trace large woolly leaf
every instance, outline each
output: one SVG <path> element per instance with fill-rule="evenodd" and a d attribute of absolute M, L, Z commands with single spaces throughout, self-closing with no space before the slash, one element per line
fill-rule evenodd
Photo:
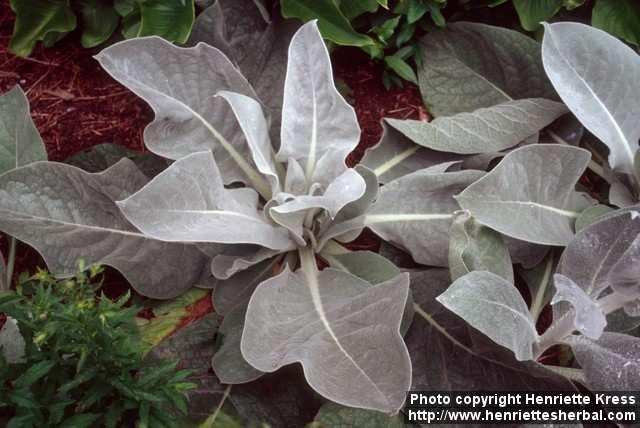
<path fill-rule="evenodd" d="M 512 262 L 508 249 L 501 235 L 495 231 L 479 224 L 467 212 L 461 211 L 454 214 L 450 232 L 450 240 L 448 260 L 452 280 L 455 280 L 474 270 L 491 272 L 503 278 L 510 283 L 514 282 Z"/>
<path fill-rule="evenodd" d="M 361 164 L 372 170 L 378 178 L 379 183 L 386 183 L 402 176 L 418 170 L 447 162 L 462 160 L 463 156 L 450 153 L 431 150 L 418 145 L 390 125 L 387 119 L 382 120 L 383 133 L 379 142 L 371 148 L 367 149 L 363 158 Z"/>
<path fill-rule="evenodd" d="M 277 156 L 278 160 L 285 162 L 290 158 L 296 159 L 304 168 L 307 180 L 311 183 L 319 182 L 326 185 L 343 172 L 346 167 L 344 163 L 346 157 L 358 144 L 360 132 L 354 109 L 347 103 L 335 87 L 329 54 L 314 20 L 300 28 L 293 37 L 289 49 L 289 57 L 284 92 L 284 101 L 282 113 L 281 145 Z"/>
<path fill-rule="evenodd" d="M 354 30 L 349 21 L 343 14 L 335 0 L 283 0 L 281 4 L 283 16 L 289 18 L 298 18 L 305 21 L 313 19 L 318 19 L 318 26 L 324 37 L 331 41 L 341 45 L 356 46 L 364 46 L 373 45 L 374 41 L 369 37 Z"/>
<path fill-rule="evenodd" d="M 545 70 L 561 98 L 586 128 L 598 137 L 610 149 L 609 162 L 613 170 L 632 174 L 634 158 L 640 136 L 640 128 L 637 123 L 637 118 L 640 114 L 640 56 L 619 40 L 603 31 L 583 24 L 566 22 L 546 25 L 542 51 Z"/>
<path fill-rule="evenodd" d="M 624 254 L 632 247 L 640 234 L 640 219 L 633 209 L 612 214 L 581 230 L 567 247 L 563 254 L 557 270 L 561 274 L 569 278 L 574 282 L 589 296 L 595 299 L 599 298 L 611 283 L 611 275 L 616 272 L 613 267 L 622 259 Z M 637 260 L 631 264 L 637 264 Z"/>
<path fill-rule="evenodd" d="M 637 391 L 640 387 L 640 346 L 640 339 L 629 335 L 605 332 L 598 340 L 594 341 L 583 336 L 572 336 L 566 341 L 571 345 L 576 358 L 582 367 L 588 384 L 593 390 L 608 391 Z"/>
<path fill-rule="evenodd" d="M 224 54 L 217 49 L 204 44 L 191 48 L 179 48 L 158 37 L 145 37 L 117 43 L 104 50 L 96 57 L 102 66 L 116 79 L 150 104 L 156 114 L 156 118 L 144 131 L 145 143 L 151 151 L 171 159 L 178 159 L 186 155 L 205 150 L 212 150 L 226 183 L 240 179 L 246 180 L 252 169 L 245 160 L 248 156 L 248 148 L 230 107 L 224 99 L 213 97 L 221 90 L 233 91 L 250 97 L 257 97 L 250 85 Z"/>
<path fill-rule="evenodd" d="M 416 262 L 434 266 L 448 266 L 449 230 L 454 213 L 459 207 L 453 196 L 481 177 L 483 173 L 478 171 L 467 171 L 443 173 L 433 172 L 427 169 L 414 172 L 391 182 L 382 187 L 377 201 L 365 216 L 365 224 L 385 240 L 402 248 L 411 254 Z"/>
<path fill-rule="evenodd" d="M 448 24 L 446 29 L 430 33 L 424 37 L 422 41 L 426 57 L 419 70 L 419 79 L 422 96 L 431 113 L 437 116 L 449 116 L 457 113 L 473 111 L 485 107 L 489 107 L 512 99 L 533 98 L 556 98 L 553 88 L 545 77 L 540 54 L 540 45 L 533 39 L 516 31 L 476 23 L 459 22 Z"/>
<path fill-rule="evenodd" d="M 262 12 L 254 0 L 217 0 L 215 4 L 203 11 L 196 19 L 189 42 L 190 45 L 195 45 L 199 42 L 204 42 L 219 49 L 226 54 L 229 59 L 236 64 L 242 73 L 252 85 L 261 101 L 267 107 L 270 118 L 271 139 L 275 147 L 279 147 L 281 114 L 284 83 L 287 63 L 287 50 L 292 35 L 299 26 L 296 20 L 283 20 L 277 13 L 266 22 Z"/>
<path fill-rule="evenodd" d="M 249 303 L 241 345 L 242 353 L 246 360 L 260 371 L 271 372 L 294 362 L 302 363 L 307 381 L 317 392 L 335 402 L 350 406 L 395 413 L 403 404 L 410 381 L 410 362 L 399 328 L 408 291 L 408 275 L 402 274 L 375 287 L 350 274 L 332 268 L 321 271 L 292 273 L 287 267 L 282 274 L 264 282 L 256 289 Z"/>
<path fill-rule="evenodd" d="M 467 113 L 459 113 L 453 116 L 437 118 L 431 122 L 411 120 L 386 119 L 387 123 L 421 146 L 438 151 L 462 154 L 487 153 L 494 153 L 514 146 L 538 132 L 561 115 L 566 112 L 566 108 L 560 103 L 544 99 L 524 99 L 506 102 Z"/>
<path fill-rule="evenodd" d="M 489 173 L 456 196 L 456 200 L 480 222 L 508 236 L 534 243 L 550 245 L 566 245 L 573 237 L 573 224 L 578 215 L 573 206 L 576 197 L 574 187 L 579 178 L 586 168 L 591 155 L 588 151 L 570 146 L 550 145 L 534 145 L 522 147 L 510 153 Z"/>
<path fill-rule="evenodd" d="M 28 100 L 20 87 L 16 86 L 10 91 L 0 97 L 0 174 L 36 161 L 47 159 L 47 154 L 42 140 L 31 118 Z"/>
<path fill-rule="evenodd" d="M 102 173 L 91 174 L 71 166 L 50 162 L 37 162 L 6 173 L 0 177 L 0 229 L 37 249 L 42 255 L 50 270 L 57 275 L 71 275 L 75 273 L 77 260 L 83 258 L 89 263 L 99 263 L 112 266 L 122 272 L 135 289 L 143 295 L 156 298 L 170 298 L 179 295 L 194 284 L 206 264 L 204 255 L 193 246 L 158 241 L 139 232 L 131 226 L 115 204 L 116 200 L 128 197 L 145 184 L 147 179 L 130 160 L 125 159 Z"/>
<path fill-rule="evenodd" d="M 434 298 L 446 290 L 450 283 L 448 269 L 432 269 L 411 274 L 411 285 L 416 305 L 416 315 L 411 328 L 405 338 L 412 359 L 413 373 L 412 390 L 419 391 L 541 391 L 576 391 L 571 382 L 555 374 L 540 364 L 530 361 L 519 362 L 514 357 L 512 352 L 500 346 L 473 328 L 465 321 L 447 309 Z"/>
<path fill-rule="evenodd" d="M 7 317 L 3 325 L 0 329 L 0 355 L 10 364 L 16 364 L 24 362 L 25 358 L 25 352 L 26 342 L 22 335 L 18 326 L 17 320 L 11 317 Z"/>
<path fill-rule="evenodd" d="M 539 340 L 534 321 L 530 314 L 526 304 L 515 286 L 495 274 L 485 271 L 474 271 L 456 280 L 444 293 L 436 298 L 439 302 L 497 343 L 513 351 L 518 361 L 529 360 L 533 359 L 533 344 Z"/>
<path fill-rule="evenodd" d="M 67 0 L 10 0 L 10 6 L 16 14 L 16 20 L 13 33 L 9 47 L 12 52 L 20 56 L 29 56 L 38 41 L 49 43 L 56 41 L 59 37 L 73 30 L 76 26 L 76 17 Z"/>
<path fill-rule="evenodd" d="M 273 249 L 281 250 L 291 247 L 291 242 L 285 229 L 271 225 L 257 209 L 257 195 L 252 190 L 246 189 L 254 195 L 254 204 L 239 198 L 223 186 L 222 179 L 211 152 L 200 152 L 185 157 L 175 162 L 136 193 L 117 203 L 124 215 L 147 236 L 166 241 L 181 242 L 207 242 L 236 244 L 245 243 L 261 245 Z"/>
<path fill-rule="evenodd" d="M 606 31 L 611 34 L 637 46 L 640 45 L 640 4 L 632 0 L 596 0 L 592 13 L 591 25 Z"/>
<path fill-rule="evenodd" d="M 240 346 L 246 313 L 246 307 L 238 306 L 224 316 L 219 332 L 219 338 L 220 346 L 211 360 L 211 364 L 215 373 L 221 381 L 226 384 L 240 384 L 252 381 L 263 375 L 264 373 L 251 366 L 242 355 Z"/>

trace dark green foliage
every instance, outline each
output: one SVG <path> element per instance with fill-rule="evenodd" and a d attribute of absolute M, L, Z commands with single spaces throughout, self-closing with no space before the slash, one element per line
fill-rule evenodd
<path fill-rule="evenodd" d="M 42 269 L 31 277 L 23 276 L 14 291 L 0 293 L 0 311 L 8 317 L 8 322 L 16 322 L 25 343 L 24 357 L 10 364 L 0 351 L 0 383 L 5 386 L 0 391 L 0 425 L 10 427 L 44 427 L 127 426 L 137 422 L 140 427 L 173 426 L 174 412 L 186 412 L 187 405 L 185 392 L 195 386 L 185 380 L 190 371 L 176 371 L 174 363 L 158 361 L 153 365 L 143 362 L 135 316 L 138 308 L 124 306 L 130 298 L 128 294 L 115 301 L 96 293 L 100 287 L 100 268 L 93 267 L 71 278 L 58 281 Z"/>
<path fill-rule="evenodd" d="M 10 5 L 16 16 L 13 35 L 10 44 L 10 51 L 19 56 L 29 56 L 39 40 L 49 47 L 72 31 L 79 27 L 82 33 L 81 40 L 83 47 L 90 48 L 100 45 L 109 39 L 120 26 L 123 37 L 127 38 L 140 36 L 157 35 L 173 42 L 185 43 L 189 37 L 195 17 L 195 9 L 194 0 L 11 0 Z"/>

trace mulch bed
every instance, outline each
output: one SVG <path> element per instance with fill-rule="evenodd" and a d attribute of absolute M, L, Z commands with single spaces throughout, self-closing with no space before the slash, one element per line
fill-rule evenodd
<path fill-rule="evenodd" d="M 101 143 L 114 143 L 141 151 L 145 150 L 142 137 L 143 128 L 153 119 L 153 113 L 147 104 L 110 77 L 92 57 L 101 49 L 85 49 L 80 46 L 78 34 L 72 34 L 48 49 L 38 45 L 30 58 L 19 58 L 9 53 L 8 47 L 15 17 L 6 1 L 0 4 L 0 94 L 19 84 L 26 93 L 30 103 L 32 116 L 45 143 L 50 161 L 63 161 L 75 153 Z M 362 131 L 360 144 L 347 160 L 351 166 L 361 159 L 365 149 L 376 144 L 382 132 L 380 121 L 382 117 L 409 118 L 426 120 L 427 116 L 417 86 L 408 83 L 402 88 L 385 89 L 382 83 L 382 68 L 368 59 L 364 53 L 355 48 L 341 48 L 333 53 L 334 71 L 337 78 L 349 87 L 347 97 L 355 108 Z M 33 272 L 36 266 L 44 266 L 42 259 L 36 251 L 21 243 L 18 247 L 15 275 L 26 270 Z M 107 269 L 104 290 L 109 297 L 117 297 L 130 288 L 123 277 L 114 269 Z M 380 241 L 371 233 L 365 233 L 349 246 L 353 249 L 365 249 L 377 251 Z M 0 233 L 0 249 L 7 256 L 8 238 Z"/>

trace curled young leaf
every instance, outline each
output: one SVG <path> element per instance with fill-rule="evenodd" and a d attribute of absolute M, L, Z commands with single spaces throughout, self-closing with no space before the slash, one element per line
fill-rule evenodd
<path fill-rule="evenodd" d="M 551 305 L 564 301 L 569 302 L 573 308 L 574 316 L 573 315 L 575 329 L 591 339 L 597 340 L 601 335 L 607 323 L 605 315 L 600 308 L 595 300 L 589 296 L 576 284 L 571 279 L 559 274 L 554 274 L 554 284 L 557 292 L 551 301 Z"/>

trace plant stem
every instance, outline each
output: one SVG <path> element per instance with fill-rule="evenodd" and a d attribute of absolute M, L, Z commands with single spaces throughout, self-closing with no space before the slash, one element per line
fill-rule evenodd
<path fill-rule="evenodd" d="M 540 284 L 531 306 L 530 312 L 535 320 L 537 320 L 542 310 L 545 305 L 545 298 L 546 292 L 550 283 L 550 278 L 553 265 L 553 256 L 552 254 L 546 258 L 547 262 L 545 266 L 545 270 Z"/>
<path fill-rule="evenodd" d="M 213 428 L 216 419 L 231 390 L 232 385 L 228 385 L 224 392 L 223 396 L 215 410 L 213 414 L 208 417 L 198 428 Z"/>
<path fill-rule="evenodd" d="M 17 242 L 15 238 L 11 236 L 9 247 L 9 254 L 7 262 L 6 271 L 6 284 L 7 290 L 11 288 L 15 263 L 16 252 Z"/>

